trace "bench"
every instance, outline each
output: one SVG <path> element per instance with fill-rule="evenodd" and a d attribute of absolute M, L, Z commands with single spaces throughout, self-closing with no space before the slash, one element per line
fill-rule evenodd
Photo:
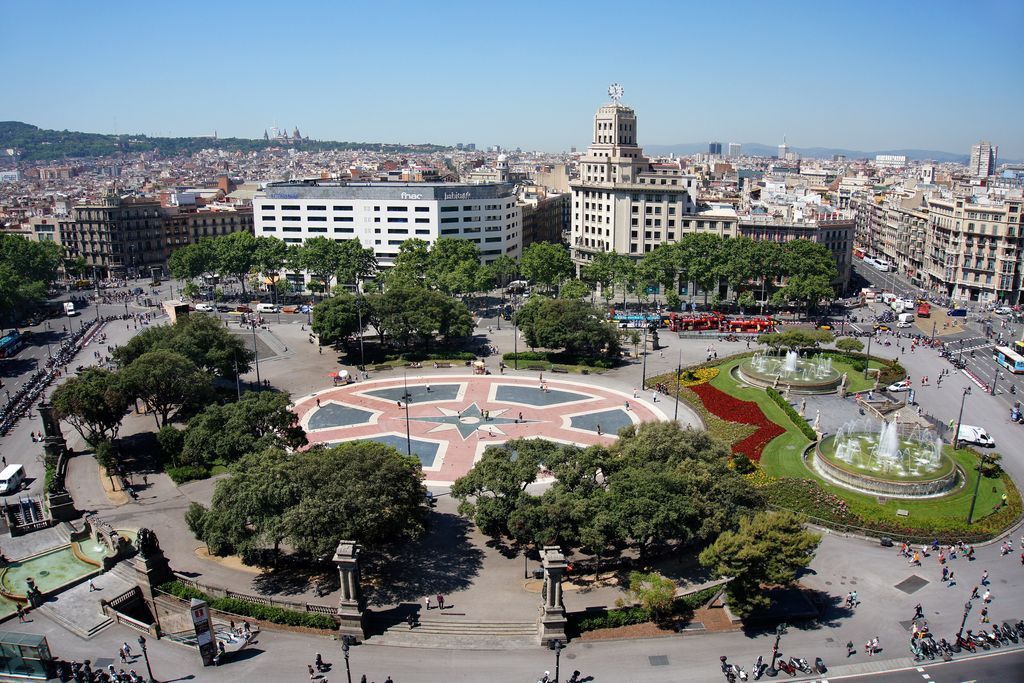
<path fill-rule="evenodd" d="M 897 510 L 896 511 L 896 515 L 899 516 L 904 517 L 908 517 L 909 515 L 909 511 L 905 509 L 899 509 Z"/>
<path fill-rule="evenodd" d="M 553 366 L 552 366 L 550 372 L 555 373 L 568 374 L 569 370 L 563 367 Z"/>

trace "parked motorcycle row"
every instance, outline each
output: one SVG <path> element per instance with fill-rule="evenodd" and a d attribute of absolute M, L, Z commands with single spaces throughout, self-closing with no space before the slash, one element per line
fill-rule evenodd
<path fill-rule="evenodd" d="M 915 643 L 911 643 L 911 651 L 919 662 L 923 658 L 934 659 L 936 655 L 947 658 L 953 654 L 966 650 L 973 653 L 979 650 L 988 650 L 1021 642 L 1024 638 L 1024 621 L 1019 620 L 1015 625 L 1005 623 L 1001 625 L 993 623 L 990 630 L 982 629 L 976 632 L 968 628 L 965 633 L 956 637 L 952 643 L 948 643 L 945 639 L 941 639 L 937 645 L 930 636 L 922 639 L 923 645 L 915 647 Z"/>
<path fill-rule="evenodd" d="M 0 412 L 0 436 L 5 436 L 17 423 L 20 418 L 27 415 L 35 403 L 57 375 L 59 368 L 68 364 L 82 348 L 84 344 L 83 340 L 97 324 L 102 325 L 108 318 L 102 318 L 99 322 L 95 320 L 76 330 L 72 330 L 54 354 L 45 361 L 45 369 L 38 370 L 15 392 L 10 393 L 10 399 Z"/>
<path fill-rule="evenodd" d="M 764 676 L 773 677 L 781 673 L 786 673 L 795 677 L 798 673 L 809 674 L 823 674 L 828 670 L 821 657 L 815 659 L 813 666 L 805 659 L 791 656 L 787 659 L 780 651 L 774 659 L 774 664 L 764 662 L 763 656 L 759 656 L 753 665 L 750 674 L 737 664 L 729 663 L 726 656 L 721 656 L 722 670 L 727 681 L 733 683 L 737 681 L 758 680 Z"/>

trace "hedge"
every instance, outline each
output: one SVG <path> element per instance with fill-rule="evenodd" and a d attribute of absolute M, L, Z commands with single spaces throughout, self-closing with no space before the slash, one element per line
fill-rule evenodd
<path fill-rule="evenodd" d="M 641 607 L 630 607 L 620 609 L 610 610 L 606 612 L 580 618 L 576 622 L 577 629 L 581 632 L 646 623 L 654 620 L 654 614 L 651 610 Z M 719 587 L 712 587 L 687 595 L 677 598 L 673 603 L 672 614 L 688 614 L 706 603 L 719 591 Z"/>
<path fill-rule="evenodd" d="M 191 481 L 207 479 L 210 475 L 210 470 L 203 466 L 193 465 L 188 466 L 172 467 L 165 470 L 166 474 L 178 485 Z"/>
<path fill-rule="evenodd" d="M 281 625 L 327 630 L 337 629 L 337 623 L 332 616 L 318 613 L 304 612 L 277 607 L 263 605 L 236 598 L 212 598 L 200 591 L 176 580 L 161 585 L 160 589 L 184 600 L 198 599 L 206 601 L 211 609 Z"/>
<path fill-rule="evenodd" d="M 817 441 L 817 435 L 812 428 L 799 414 L 778 391 L 770 387 L 766 387 L 766 391 L 769 397 L 784 411 L 794 424 L 806 437 L 812 441 Z"/>
<path fill-rule="evenodd" d="M 413 362 L 429 360 L 444 361 L 458 360 L 467 361 L 475 360 L 477 357 L 474 353 L 466 351 L 447 351 L 431 353 L 415 352 L 404 353 L 399 356 L 401 360 Z"/>
<path fill-rule="evenodd" d="M 566 353 L 543 352 L 533 351 L 503 353 L 502 358 L 506 363 L 516 361 L 545 361 L 553 364 L 578 365 L 608 369 L 616 366 L 616 360 L 598 357 L 587 357 L 579 358 Z"/>

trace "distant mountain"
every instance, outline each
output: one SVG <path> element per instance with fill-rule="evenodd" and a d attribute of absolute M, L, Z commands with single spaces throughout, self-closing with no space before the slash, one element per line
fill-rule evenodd
<path fill-rule="evenodd" d="M 852 150 L 840 148 L 813 147 L 809 148 L 791 147 L 790 149 L 804 157 L 829 159 L 838 154 L 845 155 L 848 160 L 863 159 L 874 159 L 876 154 L 906 155 L 910 160 L 932 160 L 938 162 L 954 162 L 966 164 L 970 155 L 934 150 L 910 149 L 895 149 L 871 151 Z M 644 145 L 644 149 L 651 154 L 660 155 L 670 154 L 685 155 L 707 152 L 708 143 L 685 143 L 670 145 Z M 777 152 L 777 146 L 743 142 L 742 153 L 746 155 L 763 156 L 774 156 Z M 726 151 L 726 143 L 723 143 L 723 152 Z"/>
<path fill-rule="evenodd" d="M 32 125 L 15 121 L 0 122 L 0 149 L 17 148 L 23 161 L 40 161 L 116 155 L 122 153 L 133 153 L 157 151 L 165 155 L 191 154 L 204 149 L 250 152 L 273 147 L 312 150 L 366 150 L 405 153 L 410 152 L 429 152 L 443 150 L 448 147 L 430 144 L 416 145 L 288 139 L 283 141 L 256 139 L 197 137 L 151 137 L 141 134 L 121 134 L 115 135 L 41 129 Z"/>

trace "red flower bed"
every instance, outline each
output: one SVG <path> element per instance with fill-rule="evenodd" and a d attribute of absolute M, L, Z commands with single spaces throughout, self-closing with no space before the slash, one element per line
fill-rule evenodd
<path fill-rule="evenodd" d="M 771 440 L 785 432 L 783 428 L 768 419 L 756 403 L 740 400 L 707 383 L 689 387 L 693 392 L 697 394 L 709 412 L 726 421 L 749 424 L 758 428 L 751 435 L 732 446 L 733 453 L 744 453 L 751 461 L 759 461 L 763 449 Z"/>

